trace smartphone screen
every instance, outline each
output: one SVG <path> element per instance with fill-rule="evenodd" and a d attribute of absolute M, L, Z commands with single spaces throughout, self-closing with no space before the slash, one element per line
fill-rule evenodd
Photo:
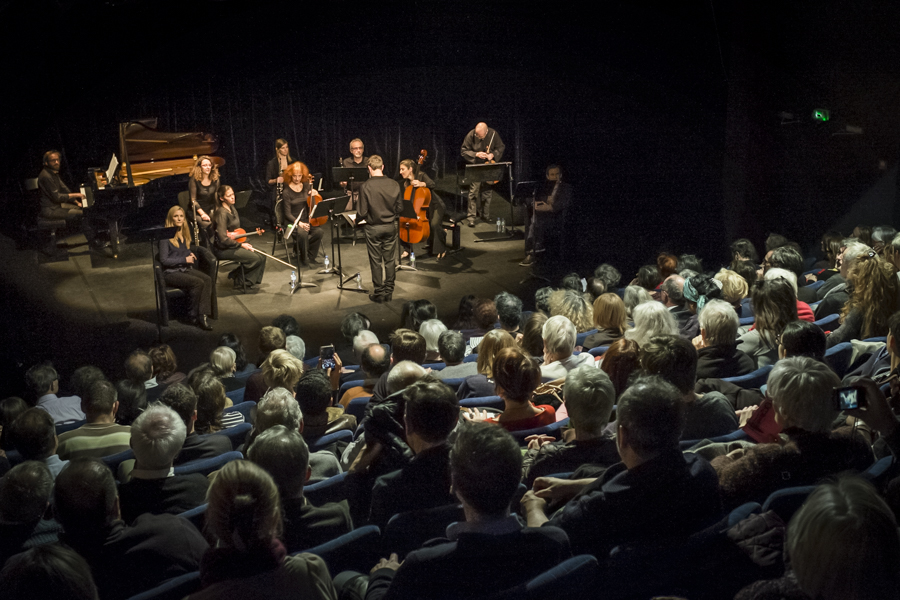
<path fill-rule="evenodd" d="M 320 358 L 322 362 L 322 368 L 326 369 L 333 368 L 337 365 L 334 359 L 335 350 L 333 345 L 320 346 Z"/>

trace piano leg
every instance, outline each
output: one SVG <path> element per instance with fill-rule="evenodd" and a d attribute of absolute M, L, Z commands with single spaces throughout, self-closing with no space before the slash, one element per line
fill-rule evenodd
<path fill-rule="evenodd" d="M 109 219 L 109 226 L 110 249 L 114 258 L 118 258 L 119 246 L 119 224 L 117 219 Z"/>

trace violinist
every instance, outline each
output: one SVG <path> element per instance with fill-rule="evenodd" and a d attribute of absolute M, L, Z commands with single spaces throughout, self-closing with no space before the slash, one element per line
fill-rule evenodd
<path fill-rule="evenodd" d="M 214 288 L 210 277 L 198 269 L 198 257 L 202 257 L 209 264 L 214 261 L 208 249 L 196 246 L 191 247 L 191 236 L 184 210 L 179 206 L 174 206 L 169 209 L 166 219 L 166 227 L 176 227 L 178 231 L 173 238 L 159 240 L 159 257 L 166 286 L 183 290 L 187 293 L 190 301 L 190 317 L 193 324 L 202 329 L 208 331 L 212 329 L 206 318 L 211 312 L 211 299 Z"/>
<path fill-rule="evenodd" d="M 278 138 L 275 143 L 275 156 L 268 163 L 266 169 L 266 180 L 269 191 L 269 210 L 273 209 L 276 205 L 277 199 L 277 188 L 284 183 L 283 171 L 296 160 L 290 155 L 288 142 L 284 139 Z"/>
<path fill-rule="evenodd" d="M 194 211 L 204 227 L 210 224 L 213 213 L 216 207 L 216 193 L 220 182 L 218 168 L 209 156 L 200 156 L 190 172 L 188 186 L 191 201 Z"/>
<path fill-rule="evenodd" d="M 282 216 L 282 224 L 286 232 L 291 225 L 300 217 L 296 225 L 289 235 L 299 249 L 301 263 L 306 266 L 319 264 L 316 260 L 324 233 L 324 228 L 310 224 L 311 207 L 321 198 L 312 185 L 312 176 L 304 162 L 295 162 L 286 169 L 283 175 L 287 183 L 284 188 L 281 206 Z"/>
<path fill-rule="evenodd" d="M 444 240 L 443 232 L 441 228 L 446 209 L 442 199 L 432 192 L 430 204 L 427 209 L 427 217 L 430 223 L 430 234 L 427 244 L 430 253 L 437 256 L 438 260 L 442 259 L 446 254 L 447 249 Z M 414 160 L 406 159 L 401 161 L 399 169 L 404 193 L 408 187 L 418 188 L 424 187 L 430 190 L 434 189 L 435 183 L 424 171 L 420 170 L 419 165 Z M 400 242 L 404 250 L 401 258 L 407 258 L 411 245 L 405 242 Z"/>
<path fill-rule="evenodd" d="M 572 194 L 571 186 L 562 182 L 562 173 L 559 165 L 551 164 L 545 171 L 545 180 L 537 191 L 533 206 L 528 207 L 525 226 L 526 235 L 525 244 L 526 259 L 519 263 L 522 266 L 531 266 L 537 257 L 547 251 L 553 252 L 559 249 L 564 235 L 566 212 L 571 202 Z"/>
<path fill-rule="evenodd" d="M 239 268 L 229 273 L 229 278 L 234 280 L 235 289 L 251 288 L 260 284 L 264 273 L 266 261 L 262 255 L 255 252 L 252 245 L 246 242 L 240 243 L 235 241 L 235 236 L 232 232 L 240 227 L 240 218 L 234 205 L 235 201 L 235 195 L 233 189 L 227 185 L 221 185 L 217 192 L 217 207 L 213 216 L 213 221 L 215 229 L 214 253 L 219 260 L 233 260 L 244 266 L 243 280 Z"/>

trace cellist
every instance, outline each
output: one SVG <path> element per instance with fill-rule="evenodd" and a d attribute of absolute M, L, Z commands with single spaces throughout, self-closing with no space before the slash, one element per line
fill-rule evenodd
<path fill-rule="evenodd" d="M 319 264 L 316 260 L 324 233 L 324 228 L 310 223 L 311 206 L 317 203 L 321 198 L 312 185 L 312 176 L 304 163 L 298 161 L 291 164 L 285 171 L 283 175 L 287 184 L 283 190 L 281 207 L 282 215 L 282 222 L 286 235 L 289 227 L 297 220 L 297 224 L 289 235 L 299 250 L 301 263 L 306 266 Z"/>
<path fill-rule="evenodd" d="M 430 233 L 427 245 L 429 252 L 440 260 L 445 256 L 447 250 L 444 240 L 442 225 L 443 218 L 446 211 L 445 205 L 437 194 L 432 193 L 430 203 L 427 209 L 427 217 L 430 223 Z M 425 187 L 430 190 L 434 189 L 435 183 L 425 172 L 420 170 L 418 164 L 409 158 L 401 161 L 399 169 L 404 191 L 411 186 L 415 188 Z M 406 258 L 411 248 L 410 244 L 401 241 L 404 250 L 401 258 Z"/>

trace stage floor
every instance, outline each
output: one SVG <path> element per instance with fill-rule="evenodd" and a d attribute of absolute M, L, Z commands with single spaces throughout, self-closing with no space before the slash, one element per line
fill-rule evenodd
<path fill-rule="evenodd" d="M 209 333 L 175 320 L 162 330 L 162 340 L 171 345 L 185 369 L 205 361 L 222 333 L 233 332 L 243 340 L 249 358 L 255 361 L 257 332 L 283 312 L 298 318 L 308 357 L 317 354 L 319 345 L 339 342 L 339 323 L 346 313 L 357 310 L 367 315 L 381 340 L 398 325 L 404 301 L 427 298 L 438 307 L 438 316 L 452 326 L 460 298 L 468 294 L 489 298 L 504 290 L 521 295 L 529 306 L 535 288 L 546 283 L 524 280 L 532 271 L 518 265 L 524 256 L 522 235 L 509 239 L 480 243 L 475 240 L 497 240 L 496 224 L 478 223 L 475 228 L 461 226 L 461 249 L 439 261 L 417 252 L 417 271 L 398 270 L 392 303 L 378 304 L 371 302 L 366 293 L 338 289 L 339 277 L 303 269 L 301 281 L 317 285 L 290 293 L 290 268 L 269 259 L 260 291 L 245 293 L 233 290 L 224 268 L 217 281 L 219 316 Z M 132 349 L 151 346 L 158 338 L 149 243 L 125 244 L 116 261 L 89 251 L 84 243 L 70 249 L 68 262 L 46 262 L 35 250 L 18 250 L 9 238 L 0 237 L 0 244 L 7 259 L 0 264 L 6 285 L 4 315 L 9 333 L 4 371 L 12 370 L 3 378 L 6 394 L 17 393 L 23 371 L 39 360 L 52 359 L 65 382 L 73 369 L 84 364 L 97 364 L 114 380 L 122 376 L 122 362 Z M 360 230 L 357 243 L 342 239 L 343 267 L 348 276 L 360 272 L 363 289 L 372 292 L 371 277 L 364 239 Z M 273 236 L 269 232 L 252 242 L 263 251 L 271 252 Z M 495 198 L 493 214 L 509 217 L 508 204 Z M 329 227 L 322 244 L 333 262 Z M 72 246 L 85 240 L 78 234 L 66 240 Z M 278 247 L 274 255 L 284 259 L 284 247 Z"/>

